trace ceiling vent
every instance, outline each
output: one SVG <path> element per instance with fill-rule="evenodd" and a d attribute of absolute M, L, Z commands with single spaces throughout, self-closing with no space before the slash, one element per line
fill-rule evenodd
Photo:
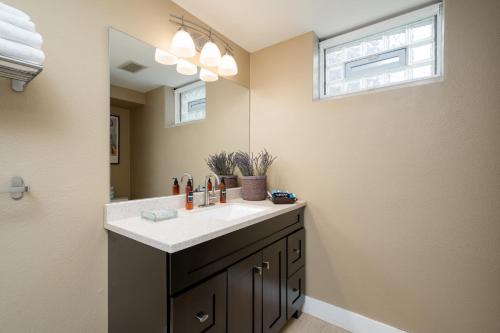
<path fill-rule="evenodd" d="M 145 66 L 132 61 L 128 61 L 128 62 L 121 64 L 123 65 L 118 66 L 118 68 L 126 71 L 132 73 L 136 73 L 148 67 Z"/>

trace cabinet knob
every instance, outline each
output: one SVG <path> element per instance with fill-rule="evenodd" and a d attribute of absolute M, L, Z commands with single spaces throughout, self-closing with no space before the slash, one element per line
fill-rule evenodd
<path fill-rule="evenodd" d="M 202 312 L 198 312 L 195 316 L 199 321 L 201 323 L 205 322 L 209 317 L 209 315 Z"/>
<path fill-rule="evenodd" d="M 297 292 L 300 291 L 296 288 L 293 288 L 292 290 L 293 292 Z"/>
<path fill-rule="evenodd" d="M 254 272 L 260 275 L 262 275 L 262 268 L 263 267 L 257 266 L 255 267 L 254 268 Z"/>
<path fill-rule="evenodd" d="M 270 262 L 269 261 L 265 261 L 264 263 L 263 261 L 263 265 L 268 271 L 270 268 Z"/>
<path fill-rule="evenodd" d="M 299 249 L 294 248 L 293 251 L 294 253 L 299 254 L 301 253 L 301 250 Z"/>

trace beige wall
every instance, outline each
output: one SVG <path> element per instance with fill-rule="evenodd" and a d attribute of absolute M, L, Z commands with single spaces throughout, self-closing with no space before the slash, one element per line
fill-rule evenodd
<path fill-rule="evenodd" d="M 110 88 L 110 97 L 112 101 L 116 100 L 119 101 L 126 102 L 130 103 L 134 105 L 141 105 L 145 104 L 146 99 L 145 94 L 140 92 L 119 86 L 111 85 Z"/>
<path fill-rule="evenodd" d="M 103 228 L 103 206 L 109 199 L 109 82 L 107 28 L 113 26 L 153 45 L 166 47 L 177 28 L 168 21 L 170 13 L 183 14 L 182 10 L 168 0 L 109 0 L 105 1 L 91 0 L 5 0 L 4 2 L 29 12 L 45 40 L 44 49 L 47 59 L 43 73 L 32 82 L 24 93 L 15 93 L 10 90 L 8 81 L 0 78 L 0 185 L 7 185 L 11 176 L 22 175 L 33 190 L 23 201 L 15 202 L 5 195 L 0 195 L 0 326 L 2 332 L 54 332 L 107 332 L 107 255 L 106 234 Z M 235 79 L 248 84 L 248 53 L 238 48 L 235 55 L 241 72 Z"/>
<path fill-rule="evenodd" d="M 131 110 L 111 106 L 111 115 L 115 115 L 120 117 L 120 125 L 119 129 L 120 133 L 119 143 L 120 163 L 110 165 L 110 184 L 114 187 L 115 193 L 115 197 L 124 198 L 130 198 L 130 114 Z"/>
<path fill-rule="evenodd" d="M 229 151 L 243 150 L 248 152 L 249 142 L 249 92 L 247 88 L 227 80 L 221 80 L 206 84 L 207 104 L 207 119 L 187 125 L 165 128 L 165 108 L 172 109 L 174 105 L 173 100 L 173 93 L 168 92 L 169 88 L 159 88 L 146 93 L 146 106 L 131 112 L 132 152 L 131 182 L 133 198 L 143 198 L 167 195 L 171 195 L 172 177 L 181 177 L 184 172 L 191 172 L 195 181 L 195 186 L 202 184 L 204 178 L 210 171 L 206 165 L 205 158 L 210 154 L 224 150 Z M 185 182 L 181 186 L 181 192 L 184 192 Z"/>
<path fill-rule="evenodd" d="M 307 238 L 307 294 L 314 297 L 414 333 L 500 332 L 500 93 L 499 53 L 500 6 L 498 1 L 452 1 L 445 3 L 445 78 L 444 82 L 317 102 L 312 101 L 312 72 L 313 34 L 307 34 L 251 54 L 251 149 L 266 147 L 279 157 L 272 169 L 270 185 L 295 191 L 309 202 L 306 210 Z M 291 140 L 279 140 L 269 133 L 279 133 Z"/>

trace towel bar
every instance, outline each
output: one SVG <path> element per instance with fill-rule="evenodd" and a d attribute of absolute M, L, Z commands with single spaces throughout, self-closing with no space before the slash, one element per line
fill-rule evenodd
<path fill-rule="evenodd" d="M 24 91 L 24 86 L 28 83 L 43 70 L 43 66 L 33 63 L 25 61 L 15 59 L 0 55 L 0 76 L 5 77 L 11 79 L 11 87 L 14 91 L 19 92 Z"/>
<path fill-rule="evenodd" d="M 25 186 L 24 181 L 22 177 L 13 176 L 11 180 L 11 187 L 5 188 L 0 188 L 0 193 L 10 193 L 11 198 L 15 200 L 19 200 L 23 198 L 25 192 L 27 192 L 31 189 L 26 184 Z"/>

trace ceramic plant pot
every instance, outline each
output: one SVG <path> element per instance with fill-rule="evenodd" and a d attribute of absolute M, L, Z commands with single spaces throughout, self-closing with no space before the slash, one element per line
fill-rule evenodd
<path fill-rule="evenodd" d="M 238 186 L 238 177 L 235 175 L 218 175 L 219 179 L 225 178 L 224 179 L 226 189 L 239 187 Z"/>
<path fill-rule="evenodd" d="M 267 196 L 267 188 L 266 184 L 267 176 L 241 176 L 242 194 L 242 198 L 245 200 L 254 201 L 258 201 L 265 200 Z"/>

